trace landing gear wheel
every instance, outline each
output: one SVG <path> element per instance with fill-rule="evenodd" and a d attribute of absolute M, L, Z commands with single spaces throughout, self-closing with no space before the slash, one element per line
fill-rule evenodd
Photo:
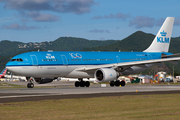
<path fill-rule="evenodd" d="M 116 81 L 114 82 L 116 83 L 114 83 L 116 87 L 119 87 L 120 85 L 120 81 L 118 80 Z"/>
<path fill-rule="evenodd" d="M 111 81 L 110 84 L 111 87 L 114 87 L 114 81 Z"/>
<path fill-rule="evenodd" d="M 80 82 L 78 81 L 75 82 L 75 87 L 79 87 L 80 86 Z"/>
<path fill-rule="evenodd" d="M 78 78 L 78 80 L 80 80 L 75 82 L 75 87 L 89 87 L 90 86 L 90 82 L 88 81 L 83 81 L 83 78 Z"/>
<path fill-rule="evenodd" d="M 90 86 L 90 82 L 88 81 L 86 81 L 85 84 L 86 87 L 89 87 Z"/>
<path fill-rule="evenodd" d="M 121 86 L 125 86 L 125 81 L 121 81 Z"/>
<path fill-rule="evenodd" d="M 34 86 L 34 84 L 32 82 L 30 85 L 30 88 L 33 88 Z"/>
<path fill-rule="evenodd" d="M 33 88 L 34 86 L 34 84 L 32 83 L 28 83 L 27 86 L 29 88 Z"/>
<path fill-rule="evenodd" d="M 85 86 L 85 82 L 84 81 L 80 81 L 80 87 L 84 87 Z"/>
<path fill-rule="evenodd" d="M 27 86 L 27 88 L 30 88 L 30 83 L 28 83 Z"/>

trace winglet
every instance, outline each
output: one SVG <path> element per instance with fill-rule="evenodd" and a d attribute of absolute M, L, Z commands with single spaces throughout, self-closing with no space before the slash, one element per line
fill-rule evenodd
<path fill-rule="evenodd" d="M 146 52 L 168 52 L 169 48 L 170 41 L 171 39 L 171 35 L 174 22 L 174 17 L 167 17 L 159 31 L 151 44 L 146 50 L 143 51 Z"/>

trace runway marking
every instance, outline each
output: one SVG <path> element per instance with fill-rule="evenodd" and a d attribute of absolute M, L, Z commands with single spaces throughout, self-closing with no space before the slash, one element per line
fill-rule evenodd
<path fill-rule="evenodd" d="M 0 100 L 2 98 L 11 98 L 24 97 L 34 97 L 47 96 L 60 95 L 64 95 L 62 94 L 42 94 L 40 95 L 23 95 L 9 96 L 0 96 Z"/>

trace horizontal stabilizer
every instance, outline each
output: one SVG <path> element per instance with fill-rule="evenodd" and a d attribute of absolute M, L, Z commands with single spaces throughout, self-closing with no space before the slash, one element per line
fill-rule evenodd
<path fill-rule="evenodd" d="M 178 54 L 168 55 L 162 54 L 161 57 L 162 58 L 175 57 L 180 56 L 180 53 L 176 53 Z"/>

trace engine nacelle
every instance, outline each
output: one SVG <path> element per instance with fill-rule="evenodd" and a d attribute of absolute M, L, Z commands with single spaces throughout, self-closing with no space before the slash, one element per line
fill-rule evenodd
<path fill-rule="evenodd" d="M 34 78 L 35 81 L 39 84 L 49 83 L 53 81 L 55 79 L 49 78 Z"/>
<path fill-rule="evenodd" d="M 117 78 L 117 73 L 114 69 L 110 68 L 101 68 L 97 70 L 96 69 L 94 76 L 96 79 L 97 80 L 100 82 L 106 82 L 114 80 L 118 79 Z"/>

